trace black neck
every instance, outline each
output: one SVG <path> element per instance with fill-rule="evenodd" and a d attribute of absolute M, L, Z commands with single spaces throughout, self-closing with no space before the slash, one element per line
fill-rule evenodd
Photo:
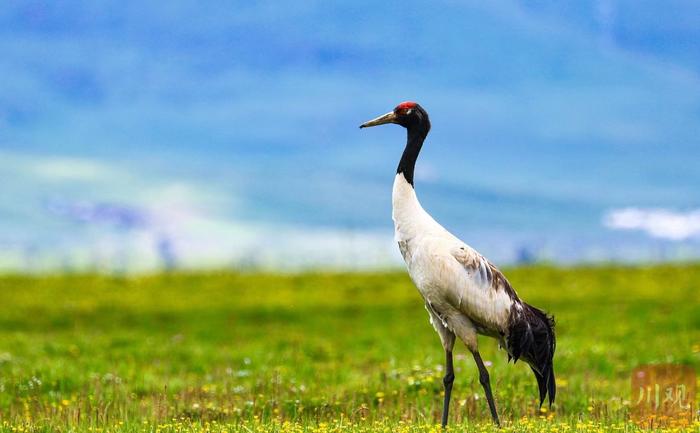
<path fill-rule="evenodd" d="M 397 169 L 397 174 L 403 173 L 404 176 L 407 182 L 412 186 L 414 185 L 414 170 L 416 161 L 422 147 L 424 141 L 430 129 L 429 123 L 420 122 L 407 128 L 407 143 Z"/>

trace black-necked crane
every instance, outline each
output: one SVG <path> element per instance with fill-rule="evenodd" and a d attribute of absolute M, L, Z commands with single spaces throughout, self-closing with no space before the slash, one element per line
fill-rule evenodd
<path fill-rule="evenodd" d="M 452 352 L 456 338 L 461 339 L 471 353 L 479 371 L 479 380 L 484 390 L 493 421 L 500 424 L 491 389 L 489 375 L 478 350 L 477 335 L 484 335 L 497 339 L 501 347 L 506 349 L 509 361 L 522 359 L 530 366 L 537 380 L 541 406 L 548 394 L 550 407 L 554 401 L 556 389 L 553 365 L 555 346 L 554 322 L 552 317 L 521 300 L 503 274 L 483 256 L 442 227 L 421 207 L 414 189 L 414 169 L 417 158 L 431 126 L 427 112 L 416 102 L 402 102 L 393 111 L 362 124 L 362 128 L 391 123 L 403 126 L 407 131 L 407 141 L 397 169 L 392 196 L 392 216 L 395 227 L 395 237 L 411 278 L 424 300 L 432 325 L 439 335 L 445 352 L 444 403 L 442 417 L 442 426 L 447 424 L 454 373 Z"/>

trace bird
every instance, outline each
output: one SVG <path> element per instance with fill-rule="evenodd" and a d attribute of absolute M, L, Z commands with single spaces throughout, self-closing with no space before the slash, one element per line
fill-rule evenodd
<path fill-rule="evenodd" d="M 522 300 L 501 271 L 481 254 L 448 231 L 424 210 L 417 197 L 414 185 L 415 164 L 431 126 L 428 114 L 419 103 L 408 101 L 399 104 L 390 112 L 363 123 L 359 128 L 364 128 L 387 124 L 397 124 L 407 129 L 407 140 L 397 168 L 392 190 L 392 216 L 395 232 L 395 238 L 411 279 L 423 298 L 430 322 L 439 336 L 445 353 L 444 398 L 441 423 L 444 428 L 448 421 L 450 400 L 454 379 L 453 350 L 456 338 L 460 339 L 471 353 L 478 370 L 480 383 L 483 388 L 493 422 L 501 426 L 491 387 L 489 374 L 478 349 L 477 335 L 494 338 L 507 351 L 508 362 L 521 360 L 528 364 L 537 379 L 540 408 L 548 395 L 550 409 L 555 399 L 556 389 L 553 359 L 556 346 L 553 317 Z"/>

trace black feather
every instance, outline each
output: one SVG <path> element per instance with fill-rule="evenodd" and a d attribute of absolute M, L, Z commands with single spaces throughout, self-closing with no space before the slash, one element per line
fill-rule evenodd
<path fill-rule="evenodd" d="M 509 330 L 506 344 L 509 354 L 514 360 L 523 359 L 531 368 L 537 380 L 541 406 L 548 395 L 550 405 L 554 404 L 556 388 L 553 364 L 553 358 L 556 346 L 556 341 L 554 331 L 554 320 L 542 311 L 525 303 L 513 304 L 509 319 Z M 520 304 L 522 308 L 515 307 Z"/>
<path fill-rule="evenodd" d="M 547 383 L 543 376 L 537 372 L 534 368 L 531 367 L 532 370 L 536 378 L 538 386 L 539 392 L 540 401 L 539 406 L 541 407 L 547 395 Z"/>
<path fill-rule="evenodd" d="M 553 366 L 551 367 L 549 371 L 548 389 L 549 393 L 549 403 L 550 407 L 554 402 L 556 394 L 556 385 L 554 373 Z"/>

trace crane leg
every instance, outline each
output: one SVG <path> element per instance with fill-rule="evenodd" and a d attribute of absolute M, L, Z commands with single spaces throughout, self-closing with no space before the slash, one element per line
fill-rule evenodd
<path fill-rule="evenodd" d="M 442 418 L 442 428 L 446 427 L 448 419 L 449 407 L 451 395 L 452 388 L 454 380 L 453 356 L 452 351 L 445 349 L 445 369 L 446 373 L 443 379 L 444 389 L 444 398 Z"/>
<path fill-rule="evenodd" d="M 477 365 L 479 372 L 479 380 L 485 392 L 492 418 L 495 424 L 500 427 L 500 423 L 496 409 L 491 389 L 490 382 L 489 374 L 486 368 L 478 351 L 473 351 L 472 353 L 475 361 Z"/>

